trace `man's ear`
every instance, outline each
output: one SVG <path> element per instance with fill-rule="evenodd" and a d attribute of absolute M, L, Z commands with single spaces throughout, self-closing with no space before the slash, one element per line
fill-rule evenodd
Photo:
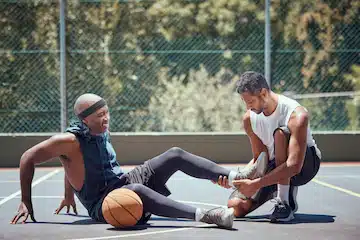
<path fill-rule="evenodd" d="M 263 88 L 262 88 L 260 92 L 260 96 L 263 98 L 266 98 L 268 94 L 269 93 L 267 89 Z"/>

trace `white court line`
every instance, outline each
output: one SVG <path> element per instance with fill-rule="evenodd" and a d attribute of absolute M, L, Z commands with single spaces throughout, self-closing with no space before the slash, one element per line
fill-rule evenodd
<path fill-rule="evenodd" d="M 36 199 L 55 199 L 64 198 L 64 196 L 31 196 L 31 198 Z M 7 197 L 1 196 L 0 195 L 0 199 L 5 198 Z M 21 196 L 16 196 L 13 198 L 21 198 Z"/>
<path fill-rule="evenodd" d="M 191 229 L 204 227 L 211 226 L 215 226 L 212 224 L 201 224 L 203 225 L 198 225 L 193 227 L 189 227 L 177 229 L 164 230 L 160 231 L 155 231 L 142 233 L 138 233 L 121 235 L 110 236 L 100 237 L 88 238 L 70 239 L 68 240 L 96 240 L 113 239 L 122 238 L 133 237 L 151 235 L 165 233 L 175 232 L 182 231 L 191 230 Z"/>
<path fill-rule="evenodd" d="M 99 237 L 88 238 L 72 239 L 68 239 L 71 240 L 98 240 L 109 239 L 122 238 L 139 236 L 152 235 L 164 233 L 168 233 L 173 232 L 182 231 L 209 226 L 216 226 L 213 224 L 201 224 L 203 225 L 199 225 L 192 227 L 188 227 L 177 229 L 165 230 L 159 231 L 155 231 L 143 233 L 139 233 L 120 235 L 111 236 Z M 186 201 L 176 200 L 179 202 L 190 204 L 201 205 L 215 207 L 222 207 L 222 205 L 207 203 L 190 201 Z M 32 196 L 32 198 L 53 199 L 60 199 L 64 197 L 62 196 Z M 20 198 L 20 196 L 16 196 L 14 197 Z"/>
<path fill-rule="evenodd" d="M 70 240 L 94 240 L 113 239 L 122 238 L 133 237 L 142 236 L 159 234 L 166 233 L 182 231 L 190 230 L 195 228 L 199 228 L 211 226 L 216 226 L 213 224 L 200 224 L 202 225 L 197 225 L 193 227 L 188 227 L 177 229 L 166 230 L 158 231 L 154 231 L 142 233 L 138 233 L 121 235 L 110 236 L 98 237 L 87 238 L 71 239 L 67 239 Z M 191 204 L 203 205 L 208 206 L 217 207 L 221 207 L 222 205 L 206 203 L 189 201 L 185 201 L 177 200 L 179 202 Z"/>
<path fill-rule="evenodd" d="M 321 181 L 317 179 L 313 179 L 312 181 L 316 183 L 324 186 L 327 187 L 343 192 L 353 196 L 359 197 L 360 199 L 360 194 L 337 186 Z"/>
<path fill-rule="evenodd" d="M 32 187 L 33 187 L 45 180 L 51 177 L 56 174 L 61 170 L 57 169 L 41 177 L 32 183 Z M 21 190 L 18 191 L 6 197 L 0 201 L 0 206 L 10 200 L 16 197 L 20 194 L 21 194 Z"/>
<path fill-rule="evenodd" d="M 169 180 L 171 181 L 183 181 L 196 179 L 197 178 L 190 177 L 187 177 L 183 178 L 173 178 Z M 0 180 L 0 184 L 13 183 L 18 183 L 21 181 L 19 180 Z M 64 182 L 63 178 L 62 180 L 57 180 L 53 179 L 55 180 L 45 180 L 45 182 L 53 182 L 62 183 Z"/>
<path fill-rule="evenodd" d="M 189 201 L 175 200 L 182 203 L 191 204 L 207 206 L 214 207 L 222 207 L 222 205 L 208 203 L 200 202 Z M 61 199 L 65 197 L 63 196 L 42 196 L 36 195 L 31 197 L 34 199 Z M 16 196 L 13 198 L 21 198 L 21 196 Z M 0 196 L 0 199 L 5 198 L 7 198 L 3 196 Z"/>
<path fill-rule="evenodd" d="M 6 184 L 7 183 L 18 183 L 21 181 L 19 180 L 0 180 L 0 184 L 2 183 Z M 45 180 L 45 182 L 57 182 L 64 183 L 64 180 Z"/>

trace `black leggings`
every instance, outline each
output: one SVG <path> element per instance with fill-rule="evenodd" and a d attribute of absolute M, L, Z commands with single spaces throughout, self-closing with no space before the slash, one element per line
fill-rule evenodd
<path fill-rule="evenodd" d="M 179 148 L 174 147 L 162 154 L 148 161 L 150 167 L 153 171 L 154 177 L 156 180 L 156 184 L 164 185 L 174 173 L 179 170 L 186 174 L 196 178 L 213 180 L 217 181 L 220 175 L 228 177 L 230 170 L 226 169 L 207 159 L 189 153 Z M 196 208 L 173 200 L 140 183 L 132 183 L 123 187 L 134 191 L 139 195 L 143 202 L 144 212 L 148 212 L 160 216 L 178 218 L 195 219 Z"/>

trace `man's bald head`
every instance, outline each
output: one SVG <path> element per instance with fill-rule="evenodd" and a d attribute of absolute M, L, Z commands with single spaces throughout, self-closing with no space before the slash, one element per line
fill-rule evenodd
<path fill-rule="evenodd" d="M 78 97 L 74 105 L 74 111 L 76 115 L 78 115 L 82 112 L 87 109 L 94 104 L 102 99 L 101 97 L 95 94 L 87 93 Z"/>

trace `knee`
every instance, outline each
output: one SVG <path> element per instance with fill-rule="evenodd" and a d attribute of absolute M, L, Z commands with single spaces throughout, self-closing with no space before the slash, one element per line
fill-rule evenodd
<path fill-rule="evenodd" d="M 253 203 L 249 200 L 246 200 L 237 198 L 233 198 L 228 200 L 228 205 L 227 203 L 228 208 L 234 208 L 234 213 L 235 217 L 243 217 L 247 215 L 245 214 L 248 214 L 251 208 L 252 204 Z"/>
<path fill-rule="evenodd" d="M 184 156 L 182 155 L 186 152 L 184 150 L 178 147 L 173 147 L 171 148 L 167 151 L 169 155 L 170 154 L 173 157 L 179 157 Z"/>
<path fill-rule="evenodd" d="M 138 194 L 138 195 L 142 195 L 142 194 L 144 191 L 145 186 L 141 184 L 135 183 L 134 184 L 130 184 L 123 187 L 126 188 Z"/>
<path fill-rule="evenodd" d="M 288 131 L 282 128 L 279 128 L 274 131 L 274 138 L 275 146 L 281 144 L 287 144 L 288 140 L 289 140 L 289 136 L 290 136 Z"/>

